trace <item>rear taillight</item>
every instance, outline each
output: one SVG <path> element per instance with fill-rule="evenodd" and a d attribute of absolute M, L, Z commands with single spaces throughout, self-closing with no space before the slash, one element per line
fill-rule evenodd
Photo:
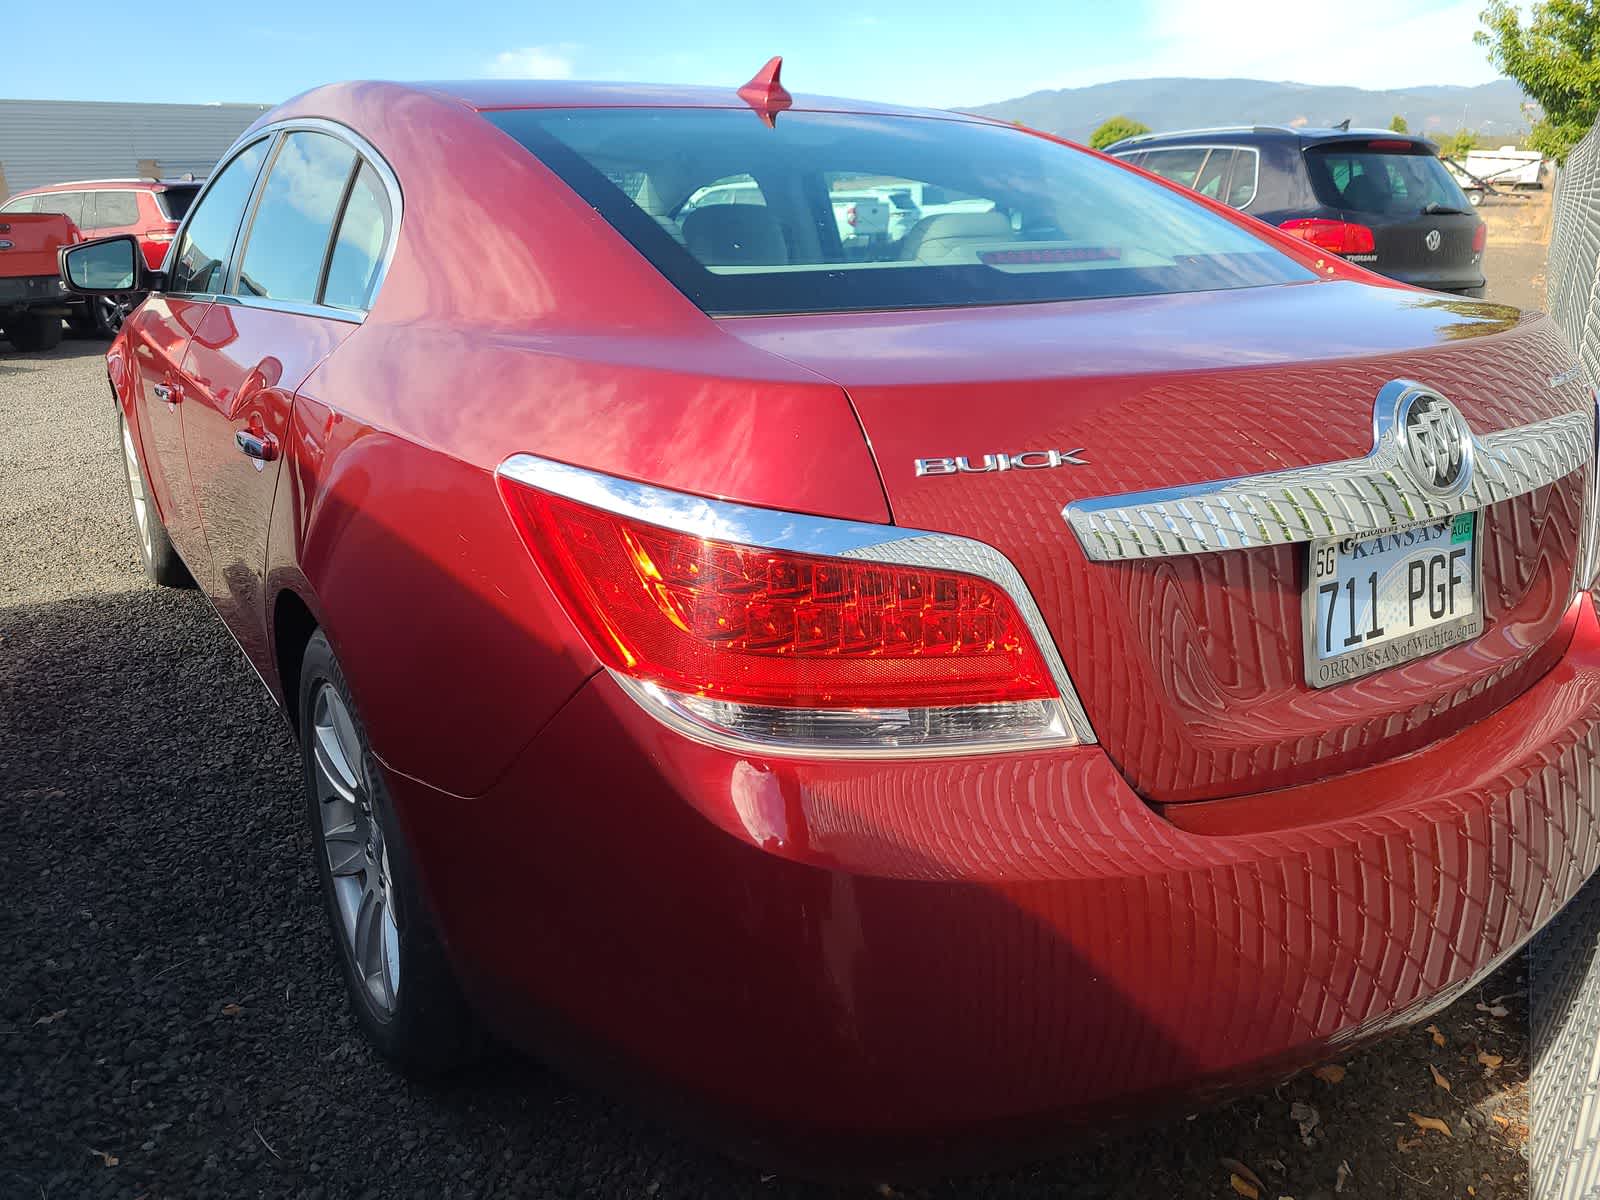
<path fill-rule="evenodd" d="M 1375 241 L 1372 229 L 1356 223 L 1318 218 L 1302 218 L 1281 222 L 1279 229 L 1329 252 L 1341 255 L 1370 254 L 1375 252 Z"/>
<path fill-rule="evenodd" d="M 1486 247 L 1487 227 L 1485 223 L 1479 222 L 1475 227 L 1472 240 L 1472 248 L 1474 253 L 1482 253 Z"/>
<path fill-rule="evenodd" d="M 1086 740 L 1084 724 L 1037 614 L 1013 569 L 993 549 L 952 537 L 748 508 L 638 485 L 520 454 L 503 464 L 497 476 L 507 508 L 545 577 L 599 659 L 645 707 L 691 733 L 790 750 L 932 751 Z"/>

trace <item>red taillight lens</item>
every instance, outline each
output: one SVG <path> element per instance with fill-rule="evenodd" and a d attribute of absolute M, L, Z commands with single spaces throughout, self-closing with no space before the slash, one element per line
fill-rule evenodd
<path fill-rule="evenodd" d="M 1340 255 L 1367 254 L 1375 252 L 1375 242 L 1372 230 L 1362 225 L 1343 221 L 1315 218 L 1301 218 L 1282 222 L 1278 228 L 1326 251 Z"/>
<path fill-rule="evenodd" d="M 1059 695 L 1052 675 L 1012 600 L 998 584 L 967 574 L 772 550 L 693 536 L 585 505 L 500 476 L 501 491 L 522 536 L 596 654 L 616 672 L 675 691 L 729 703 L 821 709 L 953 706 L 1046 699 Z"/>
<path fill-rule="evenodd" d="M 1475 227 L 1472 240 L 1472 248 L 1475 253 L 1482 253 L 1486 247 L 1487 227 L 1485 223 L 1481 222 Z"/>

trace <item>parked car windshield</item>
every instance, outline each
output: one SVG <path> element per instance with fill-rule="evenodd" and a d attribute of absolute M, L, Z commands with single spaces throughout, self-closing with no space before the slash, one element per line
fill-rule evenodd
<path fill-rule="evenodd" d="M 754 111 L 726 109 L 533 109 L 484 114 L 542 160 L 701 308 L 715 315 L 961 306 L 1227 289 L 1312 280 L 1313 274 L 1279 251 L 1201 206 L 1113 164 L 1023 131 L 959 120 L 784 111 L 770 128 Z"/>
<path fill-rule="evenodd" d="M 1393 215 L 1420 215 L 1430 205 L 1468 211 L 1468 200 L 1442 162 L 1426 151 L 1392 152 L 1373 150 L 1363 143 L 1335 144 L 1308 149 L 1305 155 L 1314 191 L 1321 204 L 1348 212 Z"/>

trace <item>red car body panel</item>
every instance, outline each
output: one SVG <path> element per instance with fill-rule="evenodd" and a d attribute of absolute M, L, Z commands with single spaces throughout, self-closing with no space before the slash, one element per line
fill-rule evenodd
<path fill-rule="evenodd" d="M 1600 746 L 1600 627 L 1587 596 L 1572 600 L 1583 474 L 1499 504 L 1482 529 L 1487 630 L 1475 642 L 1321 693 L 1302 683 L 1298 546 L 1114 564 L 1088 562 L 1060 516 L 1068 500 L 1360 456 L 1372 446 L 1373 394 L 1391 378 L 1412 376 L 1444 389 L 1481 434 L 1585 406 L 1568 351 L 1548 318 L 1403 289 L 1263 232 L 1323 277 L 1318 282 L 1227 293 L 928 312 L 710 319 L 549 170 L 474 110 L 514 106 L 741 105 L 731 91 L 491 82 L 423 88 L 364 83 L 308 92 L 261 121 L 312 117 L 346 124 L 381 152 L 405 193 L 394 258 L 364 323 L 154 295 L 112 344 L 110 371 L 172 538 L 275 696 L 293 698 L 300 611 L 331 639 L 382 764 L 451 957 L 479 1008 L 505 1037 L 695 1097 L 720 1118 L 829 1138 L 994 1138 L 1006 1129 L 1084 1124 L 1267 1080 L 1439 1007 L 1528 938 L 1600 863 L 1594 754 Z M 496 490 L 494 468 L 518 451 L 686 493 L 800 513 L 963 534 L 1004 551 L 1037 599 L 1101 742 L 1068 749 L 893 762 L 764 755 L 710 747 L 659 724 L 603 672 L 524 546 Z M 917 479 L 914 458 L 1083 447 L 1086 466 Z M 239 430 L 275 436 L 281 457 L 258 470 L 232 446 Z M 794 110 L 899 111 L 799 97 Z"/>
<path fill-rule="evenodd" d="M 782 1129 L 782 1153 L 809 1162 L 825 1152 L 882 1154 L 884 1145 L 962 1157 L 1001 1135 L 1051 1138 L 1262 1084 L 1442 1008 L 1540 928 L 1600 863 L 1594 775 L 1600 746 L 1600 626 L 1586 597 L 1562 630 L 1566 657 L 1516 702 L 1420 753 L 1269 797 L 1151 810 L 1097 748 L 913 764 L 892 774 L 870 764 L 760 760 L 682 743 L 600 676 L 567 706 L 491 793 L 458 803 L 410 780 L 395 785 L 411 839 L 434 848 L 430 888 L 474 992 L 497 1025 L 559 1060 L 598 1043 L 615 1057 L 573 1064 L 609 1076 L 636 1063 L 632 1084 L 669 1110 L 694 1098 L 717 1128 L 763 1137 Z M 490 831 L 504 849 L 504 872 L 472 869 Z M 504 925 L 486 916 L 526 910 L 511 954 Z"/>

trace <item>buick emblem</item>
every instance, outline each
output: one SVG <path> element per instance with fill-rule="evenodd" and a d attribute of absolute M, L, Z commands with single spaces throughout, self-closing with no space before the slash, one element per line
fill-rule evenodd
<path fill-rule="evenodd" d="M 1430 252 L 1438 251 L 1441 245 L 1442 238 L 1440 233 L 1436 228 L 1428 231 L 1424 239 L 1426 247 Z"/>
<path fill-rule="evenodd" d="M 1398 428 L 1401 453 L 1415 479 L 1427 489 L 1441 495 L 1456 494 L 1466 489 L 1472 468 L 1473 438 L 1465 420 L 1452 403 L 1436 393 L 1417 391 L 1405 399 L 1399 417 Z"/>

